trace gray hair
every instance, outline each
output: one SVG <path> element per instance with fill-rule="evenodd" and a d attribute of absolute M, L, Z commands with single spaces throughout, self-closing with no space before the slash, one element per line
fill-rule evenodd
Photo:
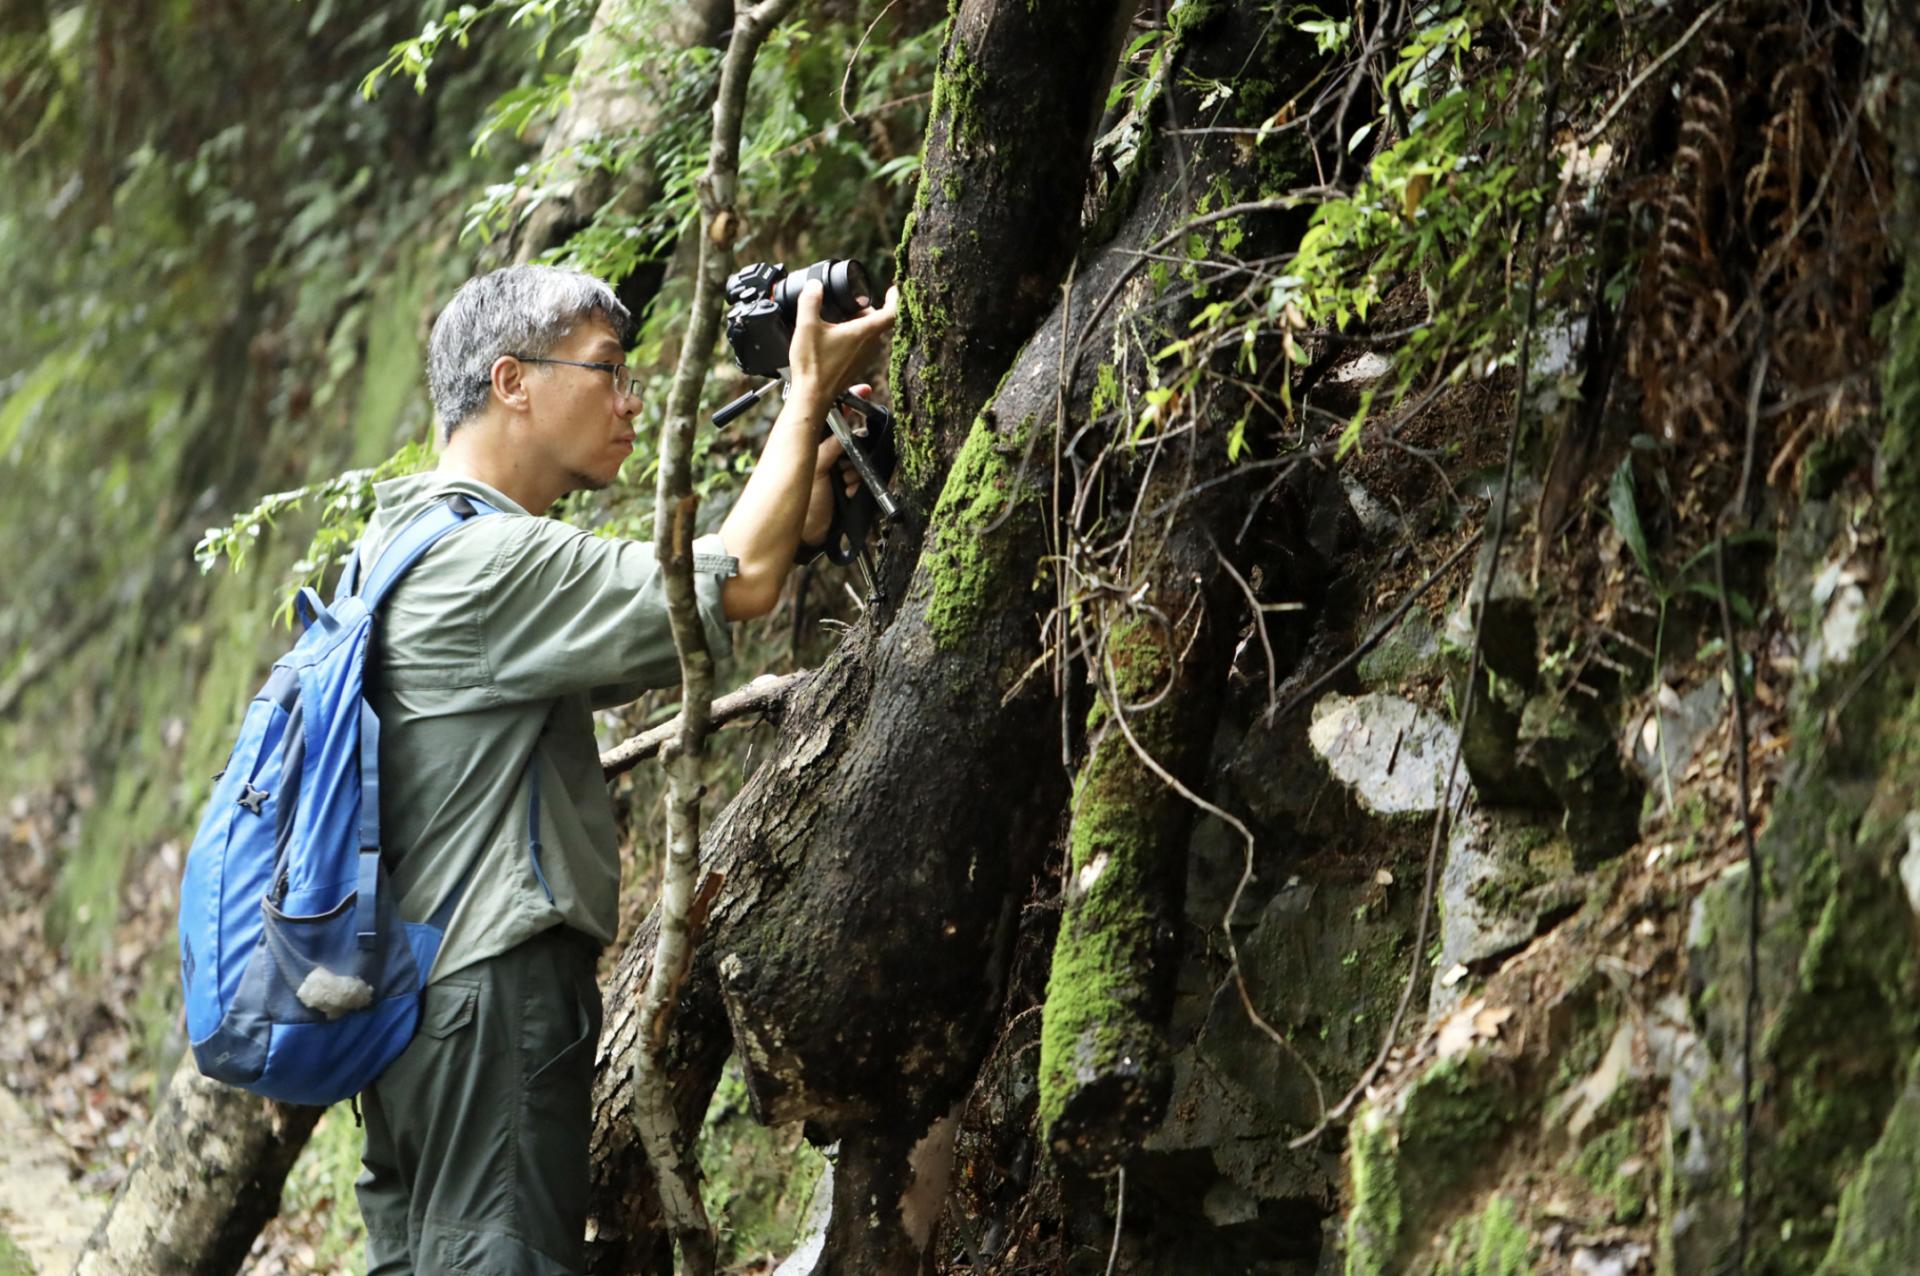
<path fill-rule="evenodd" d="M 632 317 L 607 283 L 581 271 L 542 265 L 519 265 L 493 271 L 465 282 L 439 315 L 430 335 L 427 371 L 430 394 L 444 438 L 488 404 L 491 367 L 504 354 L 534 358 L 546 356 L 584 320 L 604 321 L 624 346 L 632 334 Z"/>

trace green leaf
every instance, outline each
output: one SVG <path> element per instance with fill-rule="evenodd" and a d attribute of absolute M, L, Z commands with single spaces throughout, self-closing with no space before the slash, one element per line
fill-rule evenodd
<path fill-rule="evenodd" d="M 1227 442 L 1229 462 L 1237 462 L 1246 449 L 1245 434 L 1249 419 L 1249 414 L 1243 413 L 1231 429 Z"/>
<path fill-rule="evenodd" d="M 1727 604 L 1734 615 L 1742 624 L 1751 625 L 1755 619 L 1755 612 L 1750 601 L 1738 591 L 1728 590 L 1726 597 Z M 1717 605 L 1721 600 L 1721 595 L 1716 585 L 1705 581 L 1694 581 L 1686 586 L 1687 591 L 1711 600 Z"/>
<path fill-rule="evenodd" d="M 1624 457 L 1614 472 L 1609 485 L 1609 512 L 1611 520 L 1657 593 L 1663 591 L 1650 552 L 1637 508 L 1631 456 Z"/>
<path fill-rule="evenodd" d="M 1357 411 L 1343 431 L 1337 448 L 1336 459 L 1342 459 L 1358 444 L 1362 429 L 1374 399 L 1375 389 L 1369 388 L 1363 392 Z"/>

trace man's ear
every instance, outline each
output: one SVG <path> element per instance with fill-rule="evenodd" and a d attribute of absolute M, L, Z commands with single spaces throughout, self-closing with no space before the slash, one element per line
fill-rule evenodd
<path fill-rule="evenodd" d="M 490 369 L 490 383 L 493 396 L 511 411 L 524 412 L 529 409 L 529 396 L 525 382 L 526 366 L 519 360 L 510 355 L 502 355 L 494 361 Z"/>

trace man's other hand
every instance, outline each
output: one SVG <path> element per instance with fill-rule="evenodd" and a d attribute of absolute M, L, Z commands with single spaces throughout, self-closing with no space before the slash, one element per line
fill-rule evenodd
<path fill-rule="evenodd" d="M 846 496 L 853 497 L 860 488 L 860 478 L 851 460 L 847 458 L 837 436 L 828 432 L 818 445 L 808 509 L 800 537 L 802 544 L 810 546 L 825 543 L 830 529 L 834 511 L 833 489 L 836 479 Z M 871 398 L 872 386 L 857 383 L 849 388 L 849 393 L 864 398 Z"/>

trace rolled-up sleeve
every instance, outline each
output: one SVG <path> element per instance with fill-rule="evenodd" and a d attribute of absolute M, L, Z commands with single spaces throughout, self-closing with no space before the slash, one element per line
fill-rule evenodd
<path fill-rule="evenodd" d="M 668 615 L 664 578 L 650 543 L 598 537 L 551 520 L 528 519 L 504 538 L 488 570 L 481 617 L 482 643 L 493 686 L 503 701 L 532 700 L 586 692 L 599 705 L 622 703 L 649 689 L 676 684 L 680 674 Z M 719 593 L 730 561 L 717 536 L 696 540 L 695 601 L 710 652 L 717 661 L 730 654 L 731 640 Z"/>

